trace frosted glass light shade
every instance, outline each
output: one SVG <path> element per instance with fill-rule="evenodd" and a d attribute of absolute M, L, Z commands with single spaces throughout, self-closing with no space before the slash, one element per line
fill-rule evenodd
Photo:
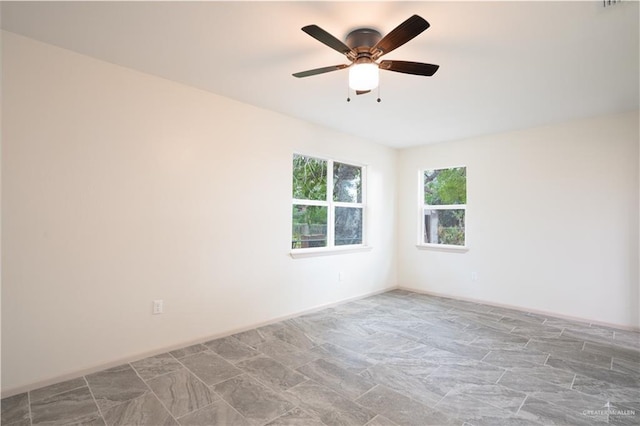
<path fill-rule="evenodd" d="M 379 72 L 378 65 L 371 63 L 364 63 L 360 64 L 355 64 L 349 68 L 349 85 L 351 89 L 361 91 L 371 90 L 377 87 L 379 83 Z"/>

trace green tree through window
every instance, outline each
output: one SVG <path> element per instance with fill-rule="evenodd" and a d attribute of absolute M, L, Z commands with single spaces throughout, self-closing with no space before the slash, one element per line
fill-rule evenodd
<path fill-rule="evenodd" d="M 461 246 L 465 246 L 465 221 L 467 192 L 466 187 L 466 167 L 456 167 L 456 168 L 425 170 L 423 177 L 424 201 L 423 216 L 423 233 L 422 242 L 426 244 L 439 244 Z"/>
<path fill-rule="evenodd" d="M 293 160 L 293 198 L 299 199 L 316 200 L 325 200 L 327 191 L 327 161 L 299 155 L 294 155 Z"/>
<path fill-rule="evenodd" d="M 293 200 L 292 217 L 292 249 L 363 244 L 363 167 L 295 154 L 293 158 L 293 167 L 292 196 Z"/>

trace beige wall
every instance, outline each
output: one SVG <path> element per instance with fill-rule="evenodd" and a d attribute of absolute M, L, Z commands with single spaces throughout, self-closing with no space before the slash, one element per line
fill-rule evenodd
<path fill-rule="evenodd" d="M 403 287 L 595 321 L 626 326 L 640 327 L 638 281 L 638 111 L 625 114 L 591 119 L 450 143 L 406 149 L 400 152 L 398 164 L 398 284 Z M 418 169 L 447 167 L 466 164 L 468 177 L 467 233 L 469 251 L 465 253 L 419 250 L 416 246 Z M 478 279 L 472 281 L 474 271 Z"/>
<path fill-rule="evenodd" d="M 2 382 L 3 393 L 87 369 L 257 324 L 301 311 L 393 287 L 395 283 L 395 154 L 394 150 L 155 77 L 108 64 L 9 33 L 3 33 L 3 45 L 2 270 Z M 324 155 L 369 165 L 370 252 L 303 259 L 289 257 L 291 220 L 291 159 L 293 151 Z M 164 299 L 165 314 L 151 315 L 151 300 Z"/>

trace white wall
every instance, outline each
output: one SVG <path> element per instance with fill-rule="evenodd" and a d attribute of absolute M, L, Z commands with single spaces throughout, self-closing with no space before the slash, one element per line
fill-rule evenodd
<path fill-rule="evenodd" d="M 638 110 L 630 113 L 571 122 L 558 125 L 443 144 L 424 146 L 400 151 L 398 164 L 398 283 L 402 287 L 583 319 L 626 326 L 640 327 L 638 280 L 638 151 L 639 145 Z M 469 251 L 465 253 L 417 250 L 416 245 L 418 169 L 466 165 L 468 177 L 467 235 Z M 477 272 L 478 281 L 471 281 L 471 273 Z"/>
<path fill-rule="evenodd" d="M 638 315 L 638 229 L 639 187 L 638 112 L 450 143 L 396 151 L 358 139 L 188 87 L 92 59 L 8 33 L 2 33 L 2 369 L 2 394 L 96 367 L 235 330 L 305 310 L 400 285 L 404 287 L 622 325 L 640 326 Z M 369 164 L 370 252 L 296 260 L 290 258 L 290 185 L 291 155 L 295 150 Z M 469 168 L 468 253 L 416 250 L 417 169 L 463 164 Z M 166 314 L 151 316 L 151 300 L 164 298 Z M 471 282 L 471 271 L 479 274 L 477 282 Z M 347 278 L 338 282 L 339 271 Z"/>
<path fill-rule="evenodd" d="M 395 176 L 396 154 L 394 150 L 168 81 L 105 63 L 9 33 L 3 33 L 2 48 L 3 123 L 2 188 L 2 388 L 4 394 L 91 368 L 243 328 L 283 316 L 395 286 Z M 303 259 L 290 258 L 291 155 L 295 150 L 369 164 L 370 252 Z M 164 299 L 166 314 L 151 316 L 151 300 Z M 344 281 L 338 282 L 338 271 L 344 272 Z"/>

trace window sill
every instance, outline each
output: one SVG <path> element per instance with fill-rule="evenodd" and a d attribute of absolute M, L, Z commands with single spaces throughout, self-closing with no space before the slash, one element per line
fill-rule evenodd
<path fill-rule="evenodd" d="M 295 259 L 299 258 L 303 258 L 334 255 L 350 253 L 370 251 L 372 250 L 372 246 L 357 245 L 359 246 L 334 247 L 328 248 L 324 247 L 318 248 L 295 249 L 290 252 L 290 256 Z"/>
<path fill-rule="evenodd" d="M 443 245 L 445 244 L 417 244 L 416 247 L 420 250 L 429 250 L 449 252 L 464 253 L 470 250 L 468 246 Z"/>

